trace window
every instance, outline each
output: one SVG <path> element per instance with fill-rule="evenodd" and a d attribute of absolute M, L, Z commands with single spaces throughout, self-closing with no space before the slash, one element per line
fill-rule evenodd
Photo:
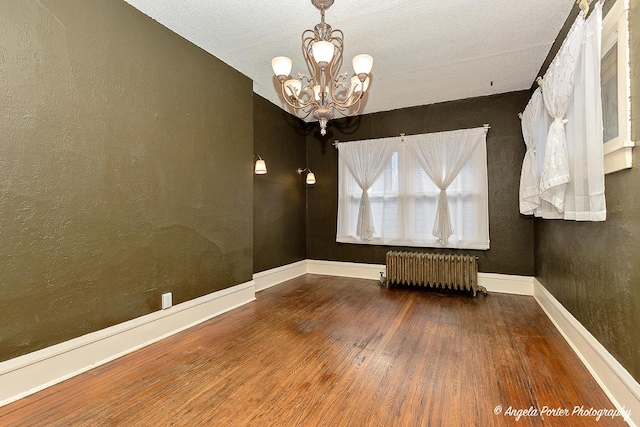
<path fill-rule="evenodd" d="M 355 235 L 362 192 L 342 156 L 338 155 L 338 218 L 337 241 L 344 243 L 374 244 L 378 245 L 489 249 L 486 143 L 485 137 L 478 143 L 463 167 L 446 191 L 453 233 L 445 244 L 441 244 L 433 233 L 440 190 L 429 177 L 407 145 L 397 138 L 398 144 L 382 173 L 368 191 L 375 230 L 373 238 L 363 241 Z"/>
<path fill-rule="evenodd" d="M 632 167 L 632 148 L 634 144 L 631 139 L 630 128 L 630 88 L 628 44 L 628 0 L 617 0 L 603 20 L 602 35 L 601 81 L 604 136 L 604 160 L 605 174 Z"/>

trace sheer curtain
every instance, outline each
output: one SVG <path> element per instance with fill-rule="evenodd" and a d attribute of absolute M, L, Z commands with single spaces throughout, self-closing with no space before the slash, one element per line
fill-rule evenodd
<path fill-rule="evenodd" d="M 440 190 L 433 229 L 433 234 L 441 244 L 446 244 L 453 232 L 451 222 L 446 190 L 459 173 L 480 141 L 485 138 L 487 128 L 477 128 L 429 134 L 416 135 L 406 138 L 407 146 L 431 180 Z"/>
<path fill-rule="evenodd" d="M 362 195 L 358 212 L 356 234 L 361 240 L 366 241 L 371 239 L 375 233 L 375 229 L 370 201 L 368 191 L 381 174 L 393 154 L 396 145 L 389 139 L 381 139 L 377 140 L 367 140 L 338 144 L 339 154 L 346 164 L 350 172 L 358 185 L 362 190 Z"/>
<path fill-rule="evenodd" d="M 544 106 L 542 102 L 542 112 L 537 116 L 533 126 L 536 151 L 536 169 L 538 180 L 541 175 L 545 157 L 545 151 L 547 138 L 550 125 L 553 120 Z M 547 219 L 563 219 L 563 213 L 559 212 L 551 203 L 543 199 L 539 199 L 540 206 L 534 210 L 534 215 L 537 217 L 541 217 Z M 538 183 L 538 195 L 539 193 L 539 181 Z"/>
<path fill-rule="evenodd" d="M 564 200 L 566 185 L 571 179 L 566 140 L 565 125 L 566 121 L 565 117 L 573 90 L 575 71 L 582 44 L 584 27 L 585 23 L 581 13 L 574 22 L 558 53 L 551 63 L 542 80 L 542 89 L 544 104 L 553 120 L 549 128 L 545 149 L 544 160 L 540 181 L 540 198 L 549 202 L 560 212 L 564 212 Z"/>
<path fill-rule="evenodd" d="M 539 175 L 537 171 L 536 158 L 536 144 L 539 139 L 536 133 L 540 126 L 540 122 L 543 118 L 544 112 L 544 107 L 540 88 L 537 88 L 522 114 L 521 120 L 521 124 L 523 136 L 526 147 L 526 152 L 523 161 L 520 182 L 519 201 L 520 213 L 531 216 L 540 205 L 539 190 Z"/>
<path fill-rule="evenodd" d="M 606 220 L 606 209 L 604 175 L 603 126 L 600 75 L 601 49 L 602 5 L 599 1 L 594 3 L 593 10 L 586 22 L 581 54 L 576 69 L 575 85 L 570 106 L 567 112 L 567 120 L 566 131 L 569 162 L 573 179 L 566 187 L 564 218 L 572 220 L 602 221 Z"/>
<path fill-rule="evenodd" d="M 594 2 L 593 11 L 587 20 L 579 16 L 544 78 L 540 88 L 535 91 L 522 116 L 522 129 L 527 151 L 523 163 L 520 192 L 520 212 L 529 215 L 532 209 L 535 216 L 551 219 L 602 221 L 606 219 L 606 205 L 604 191 L 604 167 L 601 94 L 600 81 L 602 6 L 601 2 Z M 539 206 L 535 207 L 537 193 L 532 186 L 533 176 L 529 162 L 532 156 L 531 144 L 535 147 L 534 160 L 535 172 L 540 178 L 539 191 L 547 187 L 547 194 L 541 194 L 538 200 Z M 547 106 L 549 100 L 559 100 L 565 110 L 565 120 L 558 120 L 558 109 Z M 550 184 L 554 179 L 569 180 L 553 188 Z M 564 149 L 558 143 L 559 129 L 564 136 Z M 541 89 L 546 107 L 538 108 Z M 560 82 L 558 87 L 552 85 L 553 81 Z M 568 73 L 573 63 L 573 74 Z M 566 123 L 558 129 L 560 122 Z M 567 84 L 572 79 L 573 85 Z"/>
<path fill-rule="evenodd" d="M 336 242 L 346 243 L 487 250 L 489 246 L 487 162 L 485 127 L 470 132 L 479 136 L 478 141 L 467 144 L 475 147 L 470 154 L 455 155 L 458 159 L 468 157 L 457 175 L 452 167 L 445 170 L 447 163 L 446 153 L 439 156 L 441 161 L 439 187 L 433 182 L 409 147 L 409 142 L 415 139 L 422 140 L 425 135 L 416 135 L 375 140 L 375 144 L 391 143 L 393 153 L 382 172 L 367 192 L 373 215 L 374 233 L 367 241 L 357 235 L 360 207 L 364 193 L 347 164 L 342 145 L 351 144 L 356 147 L 363 142 L 357 141 L 337 144 L 339 152 L 338 161 L 338 205 Z M 435 226 L 439 206 L 448 206 L 451 235 L 443 243 L 444 233 L 438 238 L 433 233 L 441 228 Z M 445 189 L 446 205 L 441 200 L 441 185 L 452 178 L 448 174 L 456 176 Z M 430 134 L 428 140 L 443 138 L 440 134 Z M 469 149 L 465 141 L 456 141 L 461 143 Z M 458 136 L 466 134 L 462 131 Z"/>

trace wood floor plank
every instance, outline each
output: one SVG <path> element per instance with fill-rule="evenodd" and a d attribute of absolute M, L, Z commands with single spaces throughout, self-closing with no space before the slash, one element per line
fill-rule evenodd
<path fill-rule="evenodd" d="M 14 403 L 0 408 L 0 426 L 167 426 L 489 426 L 525 426 L 626 425 L 622 419 L 568 416 L 526 416 L 504 415 L 504 411 L 546 407 L 572 410 L 576 406 L 613 410 L 613 406 L 532 297 L 498 294 L 475 297 L 412 289 L 385 289 L 374 281 L 324 276 L 306 275 L 258 293 L 256 301 Z M 494 413 L 499 405 L 502 413 Z"/>

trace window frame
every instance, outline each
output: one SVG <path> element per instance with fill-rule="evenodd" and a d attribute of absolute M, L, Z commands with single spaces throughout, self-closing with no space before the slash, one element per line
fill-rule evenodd
<path fill-rule="evenodd" d="M 369 240 L 363 241 L 355 237 L 353 223 L 357 210 L 352 207 L 361 191 L 355 182 L 344 161 L 338 155 L 338 206 L 336 242 L 346 244 L 398 246 L 425 248 L 460 249 L 473 250 L 490 250 L 490 237 L 488 207 L 489 203 L 486 137 L 481 143 L 484 147 L 476 149 L 481 153 L 474 152 L 467 162 L 472 162 L 473 157 L 482 156 L 484 181 L 474 184 L 473 188 L 454 188 L 460 175 L 468 168 L 467 164 L 460 172 L 447 191 L 449 199 L 453 197 L 471 198 L 481 203 L 476 209 L 480 216 L 476 217 L 476 222 L 481 221 L 486 230 L 486 241 L 470 241 L 466 240 L 450 241 L 443 245 L 430 233 L 418 235 L 415 220 L 416 199 L 423 194 L 433 198 L 436 204 L 439 196 L 439 189 L 436 195 L 429 195 L 413 188 L 410 182 L 414 182 L 417 167 L 424 173 L 414 157 L 402 142 L 394 152 L 397 159 L 397 172 L 404 176 L 398 176 L 397 201 L 398 230 L 394 233 L 385 232 L 383 237 L 380 229 L 376 223 L 376 234 Z M 369 197 L 371 201 L 381 196 L 370 190 Z M 484 190 L 478 190 L 478 186 L 484 186 Z M 350 232 L 345 232 L 345 226 Z M 483 194 L 484 200 L 479 199 Z M 455 222 L 453 215 L 450 219 Z"/>
<path fill-rule="evenodd" d="M 628 0 L 617 0 L 604 18 L 602 28 L 602 41 L 601 60 L 608 54 L 613 47 L 617 45 L 617 73 L 618 121 L 618 136 L 604 143 L 604 168 L 605 174 L 627 169 L 632 167 L 632 150 L 635 145 L 631 138 L 630 90 L 629 52 L 628 17 Z"/>

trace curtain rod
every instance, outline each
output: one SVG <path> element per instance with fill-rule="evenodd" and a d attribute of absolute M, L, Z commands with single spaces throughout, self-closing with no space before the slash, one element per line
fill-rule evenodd
<path fill-rule="evenodd" d="M 335 140 L 332 144 L 336 149 L 341 142 L 339 140 Z M 483 124 L 483 126 L 487 131 L 491 128 L 490 124 Z M 400 138 L 404 138 L 406 135 L 405 133 L 401 133 L 399 134 Z M 345 143 L 347 142 L 343 142 L 341 143 Z"/>

